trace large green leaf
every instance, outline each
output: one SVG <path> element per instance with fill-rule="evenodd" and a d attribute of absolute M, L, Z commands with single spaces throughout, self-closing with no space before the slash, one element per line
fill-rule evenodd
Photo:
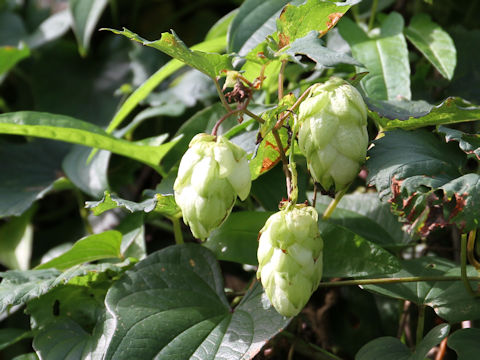
<path fill-rule="evenodd" d="M 117 34 L 122 35 L 128 38 L 141 43 L 146 46 L 152 47 L 163 52 L 176 59 L 204 73 L 212 78 L 215 78 L 220 75 L 223 70 L 229 70 L 233 69 L 229 55 L 223 55 L 215 53 L 208 53 L 196 50 L 189 49 L 178 37 L 174 32 L 170 33 L 163 33 L 161 39 L 154 41 L 148 41 L 127 29 L 120 31 L 112 29 L 107 29 Z"/>
<path fill-rule="evenodd" d="M 398 271 L 400 267 L 396 258 L 385 250 L 348 230 L 336 225 L 320 221 L 319 226 L 321 235 L 324 242 L 323 258 L 324 264 L 324 277 L 330 278 L 337 277 L 346 277 L 365 276 L 390 273 Z M 227 220 L 220 228 L 215 230 L 207 240 L 204 245 L 212 250 L 219 259 L 257 265 L 258 263 L 256 254 L 258 245 L 258 235 L 266 220 L 273 213 L 269 212 L 240 212 L 231 214 Z"/>
<path fill-rule="evenodd" d="M 461 280 L 455 281 L 436 281 L 408 282 L 391 284 L 373 285 L 365 285 L 364 288 L 373 292 L 395 298 L 408 300 L 420 305 L 426 305 L 432 307 L 439 316 L 449 322 L 457 322 L 465 320 L 472 320 L 480 318 L 480 302 L 465 289 L 465 286 Z M 460 268 L 446 259 L 435 257 L 424 257 L 419 259 L 405 260 L 401 262 L 402 270 L 397 273 L 387 275 L 387 277 L 397 278 L 404 277 L 454 276 L 460 277 Z M 467 269 L 467 276 L 478 276 L 477 270 L 470 266 Z M 471 286 L 475 289 L 478 283 L 472 282 Z"/>
<path fill-rule="evenodd" d="M 429 15 L 423 13 L 419 13 L 414 15 L 410 22 L 409 26 L 405 30 L 405 35 L 426 58 L 432 63 L 442 76 L 450 80 L 452 79 L 456 63 L 456 50 L 452 39 L 439 25 L 432 21 Z"/>
<path fill-rule="evenodd" d="M 474 121 L 480 119 L 480 107 L 470 103 L 463 99 L 456 97 L 449 97 L 436 106 L 430 104 L 422 100 L 418 101 L 394 100 L 385 101 L 368 98 L 365 99 L 370 111 L 369 114 L 383 129 L 388 130 L 397 128 L 412 129 L 428 126 L 450 124 L 469 121 Z"/>
<path fill-rule="evenodd" d="M 78 43 L 79 51 L 82 56 L 86 55 L 89 47 L 91 36 L 100 17 L 108 3 L 108 0 L 69 0 L 69 10 L 70 10 L 73 22 L 73 29 Z"/>
<path fill-rule="evenodd" d="M 51 260 L 36 267 L 36 269 L 42 269 L 55 268 L 61 270 L 67 269 L 80 264 L 102 259 L 117 258 L 121 258 L 120 247 L 122 235 L 119 231 L 110 230 L 105 232 L 88 236 L 77 241 L 70 250 Z"/>
<path fill-rule="evenodd" d="M 228 34 L 228 52 L 236 52 L 243 56 L 260 43 L 264 41 L 266 37 L 275 31 L 275 22 L 281 9 L 288 3 L 288 0 L 246 0 L 239 9 L 238 13 L 232 22 Z"/>
<path fill-rule="evenodd" d="M 350 45 L 354 58 L 364 65 L 366 68 L 360 68 L 359 72 L 366 71 L 370 72 L 360 81 L 361 85 L 368 97 L 379 100 L 398 100 L 398 98 L 403 98 L 408 100 L 411 98 L 410 83 L 410 69 L 407 45 L 403 33 L 403 29 L 404 21 L 402 16 L 396 12 L 392 12 L 386 17 L 381 26 L 379 35 L 371 37 L 365 33 L 363 29 L 348 18 L 343 19 L 339 26 L 340 34 Z"/>
<path fill-rule="evenodd" d="M 7 72 L 23 59 L 29 56 L 30 52 L 29 48 L 25 47 L 18 48 L 10 46 L 2 46 L 0 49 L 0 76 Z"/>
<path fill-rule="evenodd" d="M 362 347 L 355 357 L 356 360 L 369 360 L 378 359 L 401 360 L 424 360 L 430 350 L 441 342 L 448 334 L 450 330 L 450 324 L 441 324 L 432 329 L 418 345 L 413 354 L 409 349 L 400 339 L 392 337 L 384 337 L 378 338 L 368 343 Z"/>
<path fill-rule="evenodd" d="M 308 0 L 300 5 L 289 4 L 284 8 L 277 21 L 277 28 L 280 41 L 280 47 L 293 43 L 296 39 L 300 39 L 307 35 L 310 31 L 314 30 L 318 32 L 320 36 L 325 35 L 340 19 L 349 9 L 353 5 L 360 1 L 354 0 L 350 0 L 343 2 L 335 2 L 316 0 Z"/>
<path fill-rule="evenodd" d="M 66 116 L 44 113 L 26 111 L 0 114 L 0 133 L 33 136 L 74 143 L 94 147 L 100 148 L 135 159 L 146 164 L 159 171 L 161 171 L 158 165 L 163 156 L 175 145 L 178 139 L 169 142 L 161 145 L 156 143 L 154 146 L 131 142 L 116 138 L 108 134 L 102 129 L 92 124 Z"/>
<path fill-rule="evenodd" d="M 187 244 L 169 247 L 149 256 L 130 271 L 107 292 L 106 305 L 114 320 L 114 332 L 109 343 L 105 359 L 149 358 L 199 358 L 204 359 L 225 358 L 232 359 L 251 358 L 258 352 L 266 341 L 285 326 L 290 320 L 279 315 L 267 301 L 258 283 L 247 293 L 240 304 L 233 310 L 229 306 L 223 290 L 222 278 L 218 265 L 210 251 L 195 244 Z"/>
<path fill-rule="evenodd" d="M 2 144 L 0 147 L 0 162 L 3 166 L 0 175 L 0 217 L 12 216 L 18 216 L 25 212 L 36 200 L 40 199 L 48 193 L 61 185 L 64 181 L 59 177 L 61 173 L 61 163 L 68 147 L 62 143 L 55 143 L 41 140 L 43 141 L 35 141 L 24 144 Z"/>
<path fill-rule="evenodd" d="M 476 360 L 478 357 L 478 348 L 480 341 L 480 329 L 476 328 L 464 328 L 456 331 L 448 337 L 448 346 L 456 352 L 459 360 Z"/>
<path fill-rule="evenodd" d="M 480 176 L 476 174 L 467 174 L 462 176 L 459 170 L 467 158 L 453 143 L 447 144 L 443 143 L 434 134 L 424 131 L 407 132 L 399 130 L 389 132 L 385 132 L 385 136 L 374 142 L 375 146 L 370 150 L 367 165 L 369 172 L 368 181 L 376 186 L 381 199 L 392 203 L 392 209 L 408 223 L 411 231 L 418 231 L 422 236 L 426 236 L 436 228 L 445 226 L 449 224 L 455 224 L 463 230 L 468 231 L 476 227 L 480 209 L 479 202 Z"/>
<path fill-rule="evenodd" d="M 120 107 L 106 130 L 107 134 L 115 130 L 131 111 L 144 99 L 162 82 L 175 72 L 184 66 L 185 64 L 179 60 L 173 59 L 159 69 L 131 94 Z M 221 37 L 197 44 L 190 49 L 207 52 L 221 52 L 225 47 L 225 37 Z"/>

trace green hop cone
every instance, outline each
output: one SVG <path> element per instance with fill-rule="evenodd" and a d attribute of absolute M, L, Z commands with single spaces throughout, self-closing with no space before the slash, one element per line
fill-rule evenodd
<path fill-rule="evenodd" d="M 298 136 L 298 143 L 301 150 L 306 157 L 309 170 L 315 181 L 321 184 L 324 189 L 328 189 L 334 184 L 336 192 L 342 190 L 350 184 L 356 177 L 361 166 L 365 161 L 368 143 L 366 106 L 359 92 L 351 85 L 342 79 L 338 78 L 332 78 L 323 84 L 317 84 L 306 99 L 299 106 L 299 121 L 301 125 Z"/>
<path fill-rule="evenodd" d="M 322 276 L 323 262 L 322 254 L 323 242 L 318 229 L 318 214 L 314 208 L 306 205 L 297 205 L 293 207 L 288 207 L 270 216 L 260 232 L 258 254 L 259 267 L 257 273 L 257 278 L 260 278 L 267 295 L 275 308 L 282 316 L 296 316 L 307 303 L 311 295 L 317 288 Z"/>
<path fill-rule="evenodd" d="M 175 199 L 182 212 L 184 221 L 190 228 L 195 237 L 204 240 L 208 237 L 212 230 L 220 226 L 230 213 L 237 196 L 243 200 L 249 195 L 251 184 L 251 177 L 245 151 L 225 138 L 220 136 L 216 137 L 212 135 L 202 134 L 197 134 L 191 141 L 188 149 L 181 160 L 176 180 L 174 184 Z"/>

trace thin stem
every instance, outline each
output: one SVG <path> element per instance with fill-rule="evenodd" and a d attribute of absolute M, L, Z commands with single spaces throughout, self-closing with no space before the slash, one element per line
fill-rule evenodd
<path fill-rule="evenodd" d="M 294 150 L 296 135 L 297 137 L 297 130 L 298 126 L 297 125 L 296 118 L 294 115 L 293 131 L 292 136 L 290 140 L 290 147 L 289 164 L 289 168 L 291 175 L 291 184 L 290 201 L 294 206 L 297 202 L 298 198 L 298 184 L 296 166 L 294 159 L 295 148 Z"/>
<path fill-rule="evenodd" d="M 287 60 L 282 60 L 282 62 L 280 70 L 278 77 L 278 99 L 279 103 L 284 96 L 284 72 L 287 62 Z"/>
<path fill-rule="evenodd" d="M 80 217 L 81 217 L 85 227 L 86 232 L 89 234 L 93 234 L 94 232 L 92 227 L 88 219 L 88 211 L 85 207 L 85 200 L 82 193 L 78 190 L 75 190 L 74 193 L 77 200 L 79 211 Z"/>
<path fill-rule="evenodd" d="M 317 196 L 318 186 L 317 182 L 314 181 L 313 189 L 313 193 L 312 206 L 314 207 L 316 206 Z"/>
<path fill-rule="evenodd" d="M 172 220 L 173 226 L 174 236 L 176 244 L 183 244 L 184 242 L 183 235 L 179 218 L 175 217 L 170 218 L 171 222 Z"/>
<path fill-rule="evenodd" d="M 253 113 L 249 110 L 245 108 L 244 110 L 243 108 L 244 113 L 254 119 L 260 123 L 264 123 L 266 121 L 259 116 Z"/>
<path fill-rule="evenodd" d="M 320 282 L 319 287 L 329 287 L 352 286 L 376 285 L 378 284 L 389 284 L 411 282 L 422 282 L 445 281 L 459 281 L 464 279 L 460 276 L 419 276 L 415 277 L 409 277 L 387 278 L 365 279 L 350 280 L 346 280 L 326 282 Z M 471 281 L 480 281 L 480 276 L 475 277 L 469 277 L 468 280 Z"/>
<path fill-rule="evenodd" d="M 225 120 L 229 117 L 239 112 L 241 112 L 245 110 L 242 108 L 236 108 L 238 109 L 230 110 L 229 111 L 229 112 L 223 116 L 217 121 L 212 130 L 211 134 L 215 136 L 217 135 L 217 132 L 219 127 L 222 123 Z"/>
<path fill-rule="evenodd" d="M 440 344 L 439 349 L 435 358 L 435 360 L 443 360 L 446 354 L 447 349 L 447 345 L 448 337 L 447 337 L 443 339 Z"/>
<path fill-rule="evenodd" d="M 423 339 L 423 335 L 425 322 L 425 305 L 419 305 L 418 310 L 417 328 L 416 333 L 416 346 L 418 346 L 422 340 Z"/>
<path fill-rule="evenodd" d="M 329 219 L 333 212 L 343 196 L 344 196 L 346 192 L 348 187 L 345 188 L 337 193 L 336 193 L 335 197 L 328 206 L 323 215 L 322 219 L 325 220 Z"/>
<path fill-rule="evenodd" d="M 467 276 L 467 267 L 466 269 L 467 263 L 467 234 L 462 232 L 461 239 L 461 278 L 468 293 L 474 296 L 476 295 L 471 286 Z"/>
<path fill-rule="evenodd" d="M 376 11 L 378 6 L 378 0 L 373 0 L 369 22 L 368 27 L 369 32 L 373 27 L 374 22 L 375 18 Z"/>
<path fill-rule="evenodd" d="M 476 229 L 475 229 L 471 231 L 470 232 L 468 236 L 467 247 L 467 256 L 468 262 L 472 265 L 478 270 L 480 269 L 480 263 L 476 260 L 474 252 L 475 248 L 476 236 Z"/>
<path fill-rule="evenodd" d="M 295 343 L 292 343 L 289 350 L 287 357 L 287 360 L 293 360 L 293 358 L 295 351 Z"/>
<path fill-rule="evenodd" d="M 407 300 L 405 300 L 403 304 L 403 308 L 401 316 L 400 315 L 399 327 L 397 331 L 397 337 L 400 339 L 404 331 L 405 325 L 406 324 L 409 312 L 408 312 L 411 302 Z"/>
<path fill-rule="evenodd" d="M 285 330 L 280 333 L 280 335 L 288 339 L 291 342 L 295 342 L 296 350 L 303 355 L 307 355 L 309 358 L 321 360 L 340 360 L 342 359 L 333 354 L 312 343 L 307 342 L 304 340 L 295 336 L 295 335 Z"/>
<path fill-rule="evenodd" d="M 284 151 L 283 145 L 277 130 L 273 128 L 272 133 L 276 141 L 280 156 L 281 159 L 283 164 L 283 168 L 286 178 L 286 182 L 287 192 L 288 198 L 290 198 L 291 192 L 292 179 L 288 164 L 288 161 Z"/>
<path fill-rule="evenodd" d="M 213 78 L 217 92 L 221 101 L 228 113 L 229 111 L 230 113 L 231 109 L 225 97 L 218 81 L 218 78 Z"/>
<path fill-rule="evenodd" d="M 300 104 L 309 94 L 312 88 L 315 84 L 308 87 L 297 100 L 291 108 L 284 112 L 275 125 L 274 129 L 278 129 L 277 130 L 283 126 L 284 122 L 293 112 Z"/>

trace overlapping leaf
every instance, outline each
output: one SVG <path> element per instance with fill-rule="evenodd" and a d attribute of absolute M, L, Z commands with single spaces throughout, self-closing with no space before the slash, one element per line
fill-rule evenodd
<path fill-rule="evenodd" d="M 480 161 L 480 135 L 476 134 L 468 134 L 458 130 L 452 129 L 442 126 L 437 129 L 439 133 L 444 135 L 446 142 L 456 141 L 462 151 L 463 151 L 467 154 L 471 154 L 475 156 Z"/>
<path fill-rule="evenodd" d="M 452 348 L 457 354 L 459 360 L 474 360 L 478 355 L 478 345 L 480 342 L 480 329 L 476 328 L 464 328 L 456 331 L 448 337 L 448 347 Z"/>
<path fill-rule="evenodd" d="M 179 246 L 173 246 L 152 254 L 130 271 L 109 290 L 106 299 L 107 309 L 113 318 L 114 332 L 109 343 L 105 359 L 128 359 L 132 357 L 149 358 L 181 358 L 202 359 L 227 358 L 231 359 L 252 358 L 261 348 L 266 341 L 285 326 L 290 320 L 279 315 L 268 302 L 259 284 L 254 285 L 235 309 L 231 310 L 223 291 L 222 276 L 212 253 L 196 244 L 186 244 Z"/>
<path fill-rule="evenodd" d="M 391 297 L 408 300 L 420 305 L 426 305 L 432 307 L 439 316 L 449 322 L 457 322 L 465 320 L 472 320 L 480 318 L 480 301 L 469 293 L 460 279 L 455 281 L 431 281 L 398 283 L 394 284 L 372 285 L 366 285 L 365 289 Z M 397 273 L 387 275 L 387 277 L 399 278 L 400 277 L 456 276 L 458 278 L 460 275 L 460 267 L 445 259 L 436 257 L 424 257 L 419 259 L 405 260 L 401 262 L 402 270 Z M 467 269 L 467 276 L 478 276 L 477 270 L 470 266 Z M 472 287 L 476 288 L 478 282 L 471 282 Z"/>
<path fill-rule="evenodd" d="M 172 194 L 165 195 L 153 191 L 148 192 L 149 198 L 139 203 L 123 199 L 109 192 L 105 192 L 103 199 L 95 202 L 93 201 L 86 203 L 86 208 L 90 208 L 94 215 L 99 215 L 106 211 L 116 208 L 123 208 L 131 212 L 143 212 L 148 213 L 154 211 L 166 216 L 177 217 L 181 214 L 181 211 L 177 205 Z"/>
<path fill-rule="evenodd" d="M 346 17 L 339 25 L 339 29 L 342 36 L 350 45 L 354 58 L 364 65 L 369 74 L 364 77 L 360 82 L 367 96 L 373 99 L 380 100 L 397 100 L 401 98 L 409 100 L 411 98 L 410 81 L 410 69 L 407 46 L 403 31 L 404 21 L 402 16 L 396 12 L 392 12 L 384 20 L 381 27 L 379 36 L 370 36 L 358 25 Z M 361 71 L 365 71 L 365 69 L 360 67 Z"/>
<path fill-rule="evenodd" d="M 458 97 L 449 97 L 436 106 L 430 104 L 422 100 L 418 101 L 394 100 L 386 101 L 364 98 L 370 110 L 369 115 L 386 130 L 398 128 L 407 129 L 413 129 L 427 126 L 451 124 L 456 123 L 476 120 L 480 118 L 480 107 Z"/>
<path fill-rule="evenodd" d="M 359 2 L 355 0 L 349 0 L 345 2 L 336 2 L 313 0 L 309 0 L 300 5 L 287 4 L 277 20 L 277 28 L 280 40 L 280 48 L 292 43 L 297 39 L 304 37 L 312 30 L 318 31 L 321 36 L 325 35 L 340 19 L 349 9 L 353 5 Z"/>
<path fill-rule="evenodd" d="M 456 50 L 452 39 L 439 25 L 432 21 L 428 14 L 420 13 L 413 16 L 408 27 L 405 30 L 405 35 L 426 58 L 432 63 L 442 76 L 450 80 L 452 79 L 456 63 Z"/>
<path fill-rule="evenodd" d="M 154 41 L 148 41 L 127 29 L 120 31 L 111 29 L 107 29 L 113 32 L 124 36 L 128 38 L 141 43 L 144 45 L 155 48 L 184 63 L 204 73 L 212 78 L 221 75 L 222 70 L 229 70 L 233 69 L 229 55 L 222 55 L 214 53 L 206 53 L 201 51 L 189 49 L 177 36 L 174 32 L 170 33 L 163 33 L 161 39 Z"/>
<path fill-rule="evenodd" d="M 432 134 L 425 131 L 408 132 L 400 130 L 387 132 L 383 138 L 375 141 L 375 146 L 370 150 L 367 165 L 369 172 L 368 181 L 376 186 L 382 200 L 391 202 L 393 210 L 407 222 L 412 232 L 416 231 L 426 237 L 432 230 L 451 224 L 455 224 L 465 232 L 477 227 L 477 219 L 480 214 L 480 176 L 474 173 L 463 175 L 458 171 L 467 158 L 454 144 L 445 144 Z"/>
<path fill-rule="evenodd" d="M 24 47 L 18 48 L 10 46 L 2 46 L 0 49 L 0 76 L 7 72 L 12 68 L 19 62 L 30 55 L 30 51 L 28 47 Z"/>

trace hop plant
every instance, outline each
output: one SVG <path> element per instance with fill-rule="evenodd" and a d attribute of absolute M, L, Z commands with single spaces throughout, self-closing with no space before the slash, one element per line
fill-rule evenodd
<path fill-rule="evenodd" d="M 264 226 L 260 231 L 258 253 L 259 266 L 256 278 L 260 278 L 267 295 L 277 311 L 284 316 L 294 316 L 298 314 L 308 301 L 311 295 L 317 288 L 322 276 L 323 262 L 322 254 L 323 242 L 318 229 L 318 214 L 314 208 L 306 205 L 288 206 L 269 217 Z"/>
<path fill-rule="evenodd" d="M 332 78 L 323 84 L 317 84 L 306 99 L 299 106 L 299 121 L 301 125 L 298 136 L 298 143 L 301 150 L 306 157 L 309 170 L 315 181 L 321 184 L 323 188 L 328 189 L 334 184 L 336 192 L 342 190 L 350 184 L 358 174 L 360 167 L 365 161 L 368 143 L 366 106 L 359 92 L 347 82 L 339 78 Z"/>
<path fill-rule="evenodd" d="M 176 180 L 174 184 L 175 199 L 182 211 L 184 221 L 190 228 L 195 237 L 204 240 L 208 237 L 212 230 L 220 226 L 230 213 L 237 196 L 243 200 L 249 195 L 251 184 L 251 177 L 245 151 L 223 137 L 204 134 L 197 134 L 191 141 L 188 149 L 181 160 Z"/>

